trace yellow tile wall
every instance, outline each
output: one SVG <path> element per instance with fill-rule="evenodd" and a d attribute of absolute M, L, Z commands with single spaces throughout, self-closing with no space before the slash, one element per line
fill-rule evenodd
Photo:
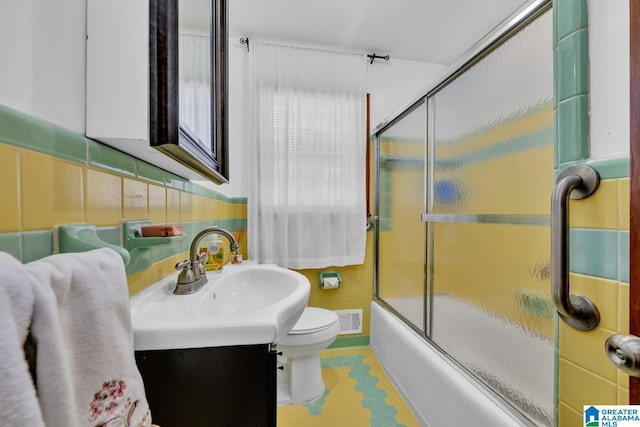
<path fill-rule="evenodd" d="M 148 182 L 132 177 L 69 161 L 0 142 L 0 178 L 3 182 L 0 192 L 4 205 L 0 212 L 0 233 L 19 233 L 29 231 L 50 231 L 60 224 L 86 223 L 98 226 L 120 226 L 124 219 L 150 219 L 154 223 L 190 222 L 223 219 L 247 219 L 247 204 L 231 203 Z M 332 309 L 363 309 L 363 336 L 369 336 L 369 307 L 373 294 L 373 255 L 372 236 L 369 232 L 367 246 L 366 260 L 364 265 L 324 269 L 340 271 L 343 279 L 342 286 L 336 290 L 321 290 L 318 284 L 318 270 L 301 270 L 308 277 L 312 285 L 310 305 Z M 174 265 L 188 256 L 186 251 L 128 276 L 129 291 L 132 295 L 174 272 Z M 247 257 L 247 235 L 240 242 L 242 256 Z"/>
<path fill-rule="evenodd" d="M 82 223 L 85 219 L 84 193 L 85 188 L 83 167 L 77 164 L 26 150 L 20 149 L 19 154 L 19 181 L 10 181 L 5 184 L 19 189 L 19 208 L 21 220 L 20 231 L 31 231 L 47 229 L 51 229 L 54 225 L 70 223 Z"/>
<path fill-rule="evenodd" d="M 56 225 L 86 223 L 101 226 L 120 226 L 124 219 L 151 219 L 154 223 L 202 221 L 224 219 L 246 219 L 246 204 L 231 203 L 144 181 L 80 164 L 6 144 L 0 143 L 0 193 L 4 205 L 0 212 L 0 233 L 16 233 L 32 231 L 52 231 Z M 130 295 L 134 294 L 174 272 L 174 265 L 187 257 L 186 252 L 167 259 L 128 277 Z M 246 236 L 240 244 L 246 258 Z"/>
<path fill-rule="evenodd" d="M 311 282 L 311 292 L 308 306 L 319 307 L 334 310 L 363 309 L 363 326 L 362 334 L 341 335 L 341 337 L 349 337 L 368 336 L 370 328 L 370 304 L 373 298 L 373 268 L 374 264 L 373 237 L 372 233 L 367 233 L 365 264 L 342 267 L 330 267 L 322 269 L 311 269 L 297 270 Z M 325 290 L 319 287 L 319 273 L 323 271 L 339 271 L 342 277 L 341 286 L 337 289 Z"/>
<path fill-rule="evenodd" d="M 0 198 L 3 202 L 3 209 L 0 209 L 0 232 L 9 232 L 21 229 L 20 205 L 19 170 L 19 150 L 13 147 L 0 145 L 0 180 L 3 184 L 0 188 Z"/>
<path fill-rule="evenodd" d="M 559 356 L 558 371 L 559 427 L 583 427 L 583 405 L 596 404 L 629 404 L 629 382 L 628 377 L 612 365 L 605 354 L 604 345 L 607 338 L 615 333 L 628 333 L 629 315 L 629 284 L 605 279 L 572 273 L 570 277 L 571 292 L 587 296 L 598 306 L 601 316 L 601 322 L 596 329 L 586 332 L 577 331 L 569 327 L 563 322 L 559 320 L 558 333 Z M 620 230 L 629 230 L 629 178 L 602 180 L 597 192 L 589 198 L 578 202 L 572 201 L 570 205 L 570 223 L 572 227 L 580 228 Z"/>

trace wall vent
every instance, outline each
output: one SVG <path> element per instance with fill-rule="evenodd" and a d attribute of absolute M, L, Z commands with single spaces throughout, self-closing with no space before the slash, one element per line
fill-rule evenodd
<path fill-rule="evenodd" d="M 362 309 L 353 309 L 351 310 L 335 310 L 339 318 L 340 328 L 339 335 L 348 334 L 357 334 L 362 333 Z"/>

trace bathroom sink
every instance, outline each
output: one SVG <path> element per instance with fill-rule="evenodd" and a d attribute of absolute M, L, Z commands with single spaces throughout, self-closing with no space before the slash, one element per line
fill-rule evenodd
<path fill-rule="evenodd" d="M 226 265 L 222 272 L 207 273 L 208 283 L 197 293 L 186 295 L 173 295 L 176 274 L 151 286 L 131 298 L 131 311 L 135 350 L 151 350 L 196 348 L 273 343 L 280 340 L 291 330 L 307 305 L 310 289 L 309 281 L 299 273 L 273 265 L 261 264 L 250 264 L 246 262 L 240 265 Z"/>

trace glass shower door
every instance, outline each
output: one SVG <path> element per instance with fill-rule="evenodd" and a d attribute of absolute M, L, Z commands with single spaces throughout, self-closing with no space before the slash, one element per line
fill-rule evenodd
<path fill-rule="evenodd" d="M 378 198 L 377 202 L 378 224 L 377 232 L 378 252 L 378 297 L 420 331 L 424 331 L 425 283 L 424 267 L 425 263 L 425 225 L 421 221 L 421 214 L 426 208 L 425 185 L 426 113 L 426 103 L 422 101 L 379 135 L 377 143 Z"/>
<path fill-rule="evenodd" d="M 427 264 L 430 304 L 428 313 L 427 336 L 439 347 L 537 425 L 553 426 L 554 388 L 554 313 L 549 294 L 550 254 L 549 206 L 554 176 L 553 163 L 553 65 L 551 12 L 547 11 L 429 97 L 429 204 L 423 219 L 427 222 L 430 248 Z"/>

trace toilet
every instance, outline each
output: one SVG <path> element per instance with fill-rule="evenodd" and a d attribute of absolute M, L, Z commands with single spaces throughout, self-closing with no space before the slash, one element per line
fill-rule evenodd
<path fill-rule="evenodd" d="M 319 352 L 329 346 L 336 338 L 341 329 L 336 312 L 325 309 L 313 307 L 306 307 L 299 319 L 287 336 L 277 343 L 278 357 L 278 379 L 277 400 L 278 404 L 288 404 L 306 402 L 320 397 L 324 394 L 325 388 L 321 372 L 321 366 Z"/>

